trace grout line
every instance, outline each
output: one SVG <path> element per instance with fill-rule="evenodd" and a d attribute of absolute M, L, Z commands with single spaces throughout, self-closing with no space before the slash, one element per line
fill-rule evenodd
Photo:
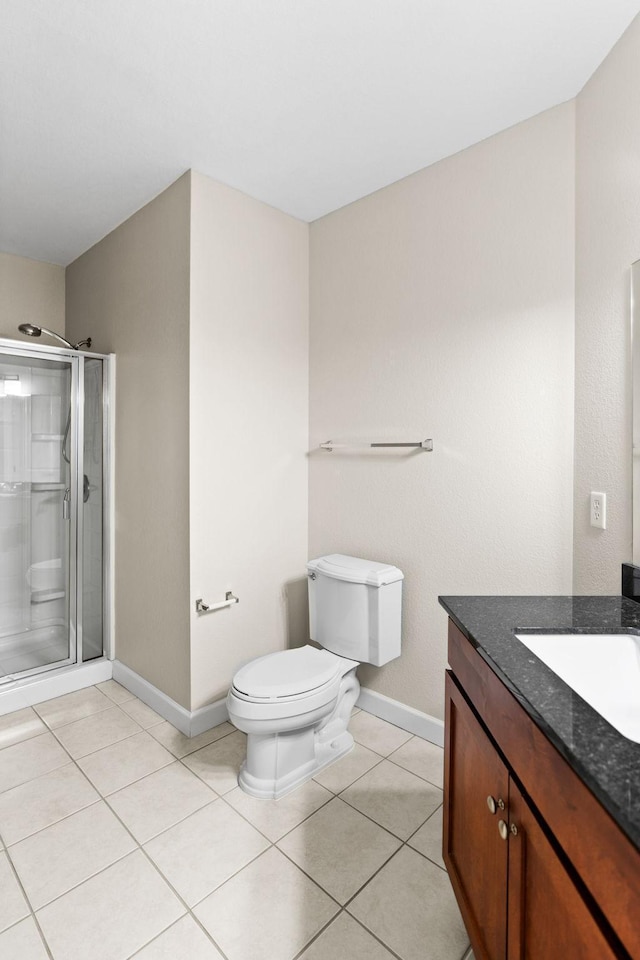
<path fill-rule="evenodd" d="M 193 914 L 190 910 L 189 913 L 185 914 L 159 933 L 128 957 L 127 960 L 135 960 L 135 958 L 140 956 L 141 952 L 156 941 L 188 916 L 197 924 L 208 939 L 220 953 L 224 960 L 229 960 L 228 956 L 221 949 L 208 932 Z"/>
<path fill-rule="evenodd" d="M 54 958 L 50 949 L 30 899 L 18 873 L 12 858 L 7 847 L 5 850 L 10 868 L 19 887 L 30 911 L 30 915 L 34 921 L 39 934 L 42 940 L 49 957 Z M 27 918 L 23 916 L 18 923 Z M 16 924 L 12 924 L 14 927 Z"/>
<path fill-rule="evenodd" d="M 32 708 L 51 732 L 57 727 L 52 727 L 50 722 L 38 711 L 38 708 L 62 698 L 60 697 L 50 699 L 39 704 L 32 705 Z M 86 715 L 75 718 L 75 720 L 87 719 L 88 717 L 95 716 L 110 708 L 115 704 L 102 693 L 106 700 L 106 704 Z M 81 688 L 81 690 L 73 691 L 69 694 L 65 694 L 61 696 L 72 696 L 74 693 L 83 692 L 89 689 L 96 689 L 94 684 L 94 687 Z M 57 724 L 57 726 L 62 726 L 74 722 L 74 720 L 69 720 L 62 724 Z"/>
<path fill-rule="evenodd" d="M 12 842 L 11 844 L 4 844 L 7 850 L 35 837 L 39 834 L 63 822 L 97 804 L 103 800 L 102 796 L 98 795 L 95 799 L 76 810 L 42 827 L 30 834 Z"/>
<path fill-rule="evenodd" d="M 110 700 L 107 707 L 83 717 L 79 717 L 75 719 L 59 725 L 52 729 L 52 732 L 63 729 L 72 725 L 84 722 L 88 720 L 96 719 L 113 709 L 118 709 L 123 715 L 133 722 L 140 726 L 131 716 L 124 711 L 121 705 Z"/>
<path fill-rule="evenodd" d="M 342 908 L 329 919 L 313 937 L 298 951 L 293 958 L 293 960 L 298 960 L 322 935 L 343 912 Z"/>
<path fill-rule="evenodd" d="M 140 699 L 126 689 L 123 685 L 112 679 L 110 680 L 102 681 L 99 683 L 94 685 L 97 690 L 115 703 L 129 702 L 129 700 L 136 699 Z M 104 690 L 100 689 L 103 685 L 110 683 L 111 682 L 115 684 L 131 696 L 127 697 L 118 701 L 112 698 L 112 696 Z"/>
<path fill-rule="evenodd" d="M 375 871 L 342 906 L 346 911 L 348 907 L 372 881 L 406 845 L 404 841 Z"/>
<path fill-rule="evenodd" d="M 413 836 L 415 832 L 421 828 L 435 811 L 435 810 L 424 820 L 420 822 L 415 831 L 407 838 L 402 837 L 395 833 L 388 827 L 383 826 L 380 822 L 376 820 L 370 815 L 354 805 L 348 800 L 341 795 L 337 798 L 344 801 L 352 809 L 367 819 L 379 828 L 397 840 L 404 844 Z M 442 804 L 437 805 L 441 806 Z"/>
<path fill-rule="evenodd" d="M 402 769 L 411 774 L 428 783 L 432 786 L 436 787 L 441 790 L 443 790 L 443 786 L 431 780 L 427 777 L 421 774 L 417 773 L 409 768 L 393 760 L 392 758 L 393 754 L 385 758 L 386 759 L 400 769 Z"/>
<path fill-rule="evenodd" d="M 347 911 L 345 911 L 349 917 L 365 930 L 365 931 L 383 946 L 392 956 L 398 960 L 404 960 L 404 958 L 394 950 L 355 916 Z"/>
<path fill-rule="evenodd" d="M 52 732 L 44 724 L 42 730 L 35 731 L 27 736 L 23 736 L 11 743 L 0 744 L 0 756 L 3 750 L 8 749 L 13 746 L 17 746 L 22 743 L 26 743 L 31 740 L 46 733 Z M 0 739 L 2 738 L 2 734 L 0 731 Z M 38 716 L 37 718 L 42 723 L 43 723 Z"/>

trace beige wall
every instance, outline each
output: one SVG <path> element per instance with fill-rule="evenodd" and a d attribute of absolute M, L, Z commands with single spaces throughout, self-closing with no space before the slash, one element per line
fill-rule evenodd
<path fill-rule="evenodd" d="M 640 18 L 636 19 L 579 95 L 576 104 L 576 375 L 575 398 L 574 587 L 576 593 L 620 593 L 620 563 L 631 560 L 631 421 L 630 264 L 640 257 L 640 117 L 637 107 L 637 94 L 640 84 Z M 589 526 L 589 495 L 592 490 L 607 492 L 607 531 L 599 531 Z"/>
<path fill-rule="evenodd" d="M 311 226 L 310 459 L 310 555 L 338 551 L 396 564 L 405 572 L 402 657 L 380 669 L 360 668 L 363 684 L 431 715 L 442 717 L 443 673 L 446 662 L 446 617 L 437 603 L 438 594 L 570 593 L 572 569 L 574 122 L 573 103 L 545 113 L 320 220 Z M 316 450 L 319 443 L 330 438 L 419 439 L 433 437 L 434 453 L 344 454 Z"/>
<path fill-rule="evenodd" d="M 189 583 L 189 259 L 190 175 L 186 174 L 67 268 L 67 334 L 71 339 L 92 336 L 95 351 L 117 353 L 115 586 L 117 658 L 186 708 L 190 705 Z"/>
<path fill-rule="evenodd" d="M 190 375 L 191 663 L 192 709 L 225 695 L 234 673 L 244 661 L 307 639 L 305 562 L 307 558 L 308 336 L 308 225 L 206 177 L 192 173 Z M 238 606 L 198 618 L 192 607 L 196 596 L 215 603 L 230 589 L 241 599 Z"/>
<path fill-rule="evenodd" d="M 29 341 L 18 333 L 17 327 L 21 323 L 30 322 L 53 330 L 63 335 L 65 331 L 65 267 L 0 252 L 0 336 L 29 342 L 36 345 L 40 343 L 52 346 L 60 344 L 46 336 L 39 341 Z"/>

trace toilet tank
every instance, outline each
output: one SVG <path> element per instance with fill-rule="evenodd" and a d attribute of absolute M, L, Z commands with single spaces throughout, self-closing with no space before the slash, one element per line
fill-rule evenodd
<path fill-rule="evenodd" d="M 395 566 L 338 554 L 332 554 L 307 562 L 308 576 L 311 639 L 333 653 L 346 658 L 379 666 L 399 656 L 401 651 L 401 610 L 403 573 Z"/>

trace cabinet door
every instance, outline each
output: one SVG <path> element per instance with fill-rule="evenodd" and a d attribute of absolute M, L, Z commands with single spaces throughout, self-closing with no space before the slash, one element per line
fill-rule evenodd
<path fill-rule="evenodd" d="M 585 960 L 613 960 L 623 954 L 614 951 L 605 938 L 589 909 L 523 797 L 512 780 L 510 784 L 509 806 L 510 814 L 508 916 L 508 960 L 557 960 L 561 958 Z"/>
<path fill-rule="evenodd" d="M 506 954 L 507 876 L 508 842 L 500 836 L 499 823 L 507 820 L 507 812 L 500 807 L 508 801 L 508 771 L 449 672 L 446 677 L 445 770 L 444 824 L 443 855 L 456 896 L 477 960 L 504 960 Z M 489 808 L 488 797 L 495 806 L 495 813 Z"/>

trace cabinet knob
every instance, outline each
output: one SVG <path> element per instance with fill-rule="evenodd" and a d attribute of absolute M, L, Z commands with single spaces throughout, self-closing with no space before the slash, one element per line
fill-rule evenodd
<path fill-rule="evenodd" d="M 493 796 L 489 795 L 486 801 L 491 814 L 495 814 L 497 809 L 504 810 L 505 806 L 504 802 L 500 797 L 496 801 Z"/>
<path fill-rule="evenodd" d="M 507 824 L 504 820 L 500 819 L 498 823 L 498 827 L 501 838 L 506 841 L 508 838 L 509 833 L 509 829 Z"/>

